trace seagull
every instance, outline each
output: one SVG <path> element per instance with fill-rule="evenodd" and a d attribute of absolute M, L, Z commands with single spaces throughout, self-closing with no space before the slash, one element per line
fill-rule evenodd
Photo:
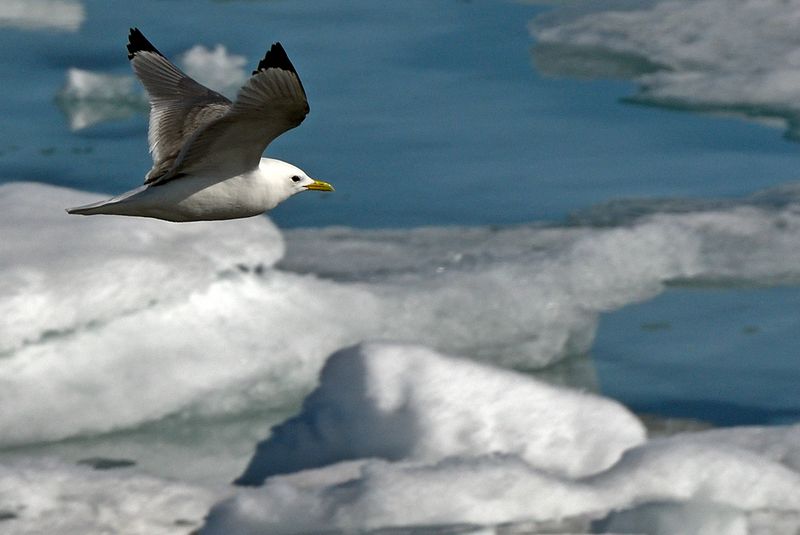
<path fill-rule="evenodd" d="M 177 222 L 242 218 L 262 214 L 295 194 L 307 190 L 334 191 L 329 183 L 314 179 L 294 165 L 275 159 L 261 157 L 268 144 L 283 133 L 299 125 L 310 110 L 306 95 L 298 74 L 280 43 L 273 44 L 233 101 L 199 83 L 180 70 L 153 46 L 137 28 L 131 28 L 127 45 L 128 57 L 135 73 L 147 91 L 150 107 L 148 139 L 153 165 L 141 187 L 104 201 L 68 209 L 67 213 L 85 215 L 106 214 L 147 217 Z"/>

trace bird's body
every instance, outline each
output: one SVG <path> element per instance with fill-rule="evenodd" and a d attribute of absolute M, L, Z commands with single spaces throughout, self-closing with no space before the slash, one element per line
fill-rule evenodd
<path fill-rule="evenodd" d="M 180 222 L 189 221 L 231 219 L 254 216 L 269 210 L 296 193 L 306 190 L 333 191 L 329 184 L 311 178 L 299 168 L 279 160 L 260 157 L 266 147 L 277 136 L 301 123 L 309 109 L 304 90 L 295 70 L 279 43 L 274 44 L 242 89 L 234 102 L 194 81 L 171 63 L 136 29 L 131 29 L 128 48 L 132 66 L 147 90 L 151 105 L 149 133 L 148 137 L 154 164 L 141 187 L 105 201 L 66 210 L 72 214 L 88 215 L 103 214 L 148 217 Z"/>
<path fill-rule="evenodd" d="M 259 166 L 254 170 L 224 179 L 213 176 L 189 175 L 165 183 L 157 187 L 146 185 L 105 201 L 73 209 L 69 212 L 84 215 L 106 214 L 148 217 L 178 222 L 233 219 L 258 215 L 272 209 L 294 193 L 281 190 L 281 182 L 272 179 L 276 170 L 291 165 L 278 160 L 262 158 Z"/>

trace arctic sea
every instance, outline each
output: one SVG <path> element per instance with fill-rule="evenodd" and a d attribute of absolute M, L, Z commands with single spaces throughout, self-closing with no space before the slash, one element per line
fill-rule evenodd
<path fill-rule="evenodd" d="M 0 106 L 0 501 L 0 533 L 396 533 L 502 533 L 795 534 L 800 528 L 800 162 L 800 32 L 800 2 L 707 0 L 576 2 L 444 1 L 372 2 L 144 0 L 132 5 L 98 0 L 5 0 L 0 5 L 0 76 L 5 81 Z M 263 217 L 240 221 L 181 225 L 136 219 L 67 216 L 62 209 L 135 188 L 149 168 L 146 98 L 127 65 L 125 42 L 133 25 L 185 71 L 231 98 L 272 42 L 281 41 L 304 83 L 312 111 L 304 123 L 275 141 L 266 152 L 336 186 L 334 194 L 304 193 Z"/>

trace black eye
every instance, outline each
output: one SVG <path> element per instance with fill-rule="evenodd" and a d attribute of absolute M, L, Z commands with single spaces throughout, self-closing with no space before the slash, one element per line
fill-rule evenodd
<path fill-rule="evenodd" d="M 301 181 L 301 177 L 300 177 L 296 175 L 291 177 L 291 180 L 296 183 L 297 182 Z"/>

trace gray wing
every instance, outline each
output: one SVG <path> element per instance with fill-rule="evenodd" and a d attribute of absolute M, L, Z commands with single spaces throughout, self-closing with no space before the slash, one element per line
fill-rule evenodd
<path fill-rule="evenodd" d="M 249 80 L 241 89 L 236 99 L 225 113 L 199 127 L 191 136 L 181 150 L 173 166 L 160 182 L 184 174 L 196 174 L 211 173 L 222 178 L 237 175 L 257 167 L 262 154 L 270 142 L 286 131 L 297 126 L 303 121 L 309 110 L 306 95 L 299 77 L 281 45 L 275 42 L 266 54 Z"/>
<path fill-rule="evenodd" d="M 232 105 L 228 98 L 198 83 L 175 66 L 148 41 L 138 29 L 131 28 L 127 47 L 129 59 L 133 69 L 147 91 L 151 105 L 148 136 L 149 146 L 153 159 L 153 166 L 146 176 L 145 184 L 154 184 L 162 181 L 173 167 L 184 145 L 199 128 L 225 115 L 230 109 Z"/>

